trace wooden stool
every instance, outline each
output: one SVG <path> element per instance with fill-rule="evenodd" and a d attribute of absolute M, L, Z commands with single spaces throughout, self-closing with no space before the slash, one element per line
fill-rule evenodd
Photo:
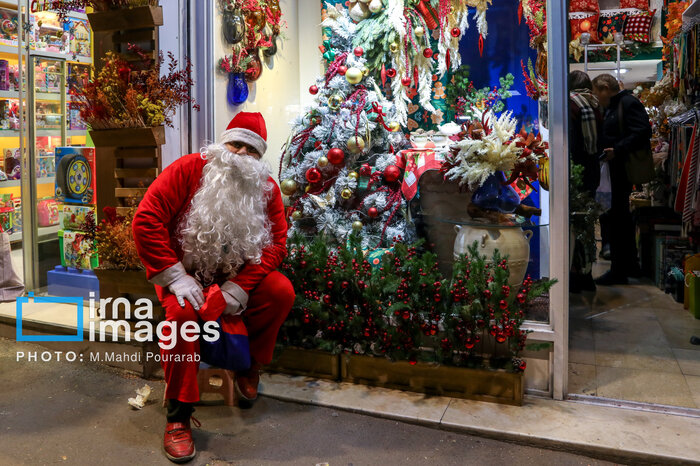
<path fill-rule="evenodd" d="M 234 381 L 234 375 L 232 371 L 213 367 L 200 368 L 197 376 L 200 395 L 204 393 L 214 393 L 222 395 L 227 406 L 235 406 Z M 221 379 L 221 385 L 212 382 L 212 378 Z"/>

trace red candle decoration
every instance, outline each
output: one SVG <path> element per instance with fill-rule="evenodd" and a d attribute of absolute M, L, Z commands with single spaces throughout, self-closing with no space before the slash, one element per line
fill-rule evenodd
<path fill-rule="evenodd" d="M 395 182 L 399 179 L 401 171 L 397 166 L 393 165 L 388 165 L 385 169 L 383 173 L 384 180 L 389 183 Z M 308 177 L 308 171 L 307 174 Z"/>
<path fill-rule="evenodd" d="M 311 85 L 309 89 L 310 94 L 315 95 L 317 94 L 319 90 L 318 86 L 314 85 Z"/>
<path fill-rule="evenodd" d="M 345 154 L 342 149 L 336 148 L 331 148 L 326 155 L 326 156 L 330 162 L 335 165 L 339 165 L 343 163 Z"/>
<path fill-rule="evenodd" d="M 313 167 L 308 169 L 305 174 L 306 178 L 309 183 L 313 184 L 317 183 L 321 181 L 322 177 L 321 173 L 317 168 Z"/>

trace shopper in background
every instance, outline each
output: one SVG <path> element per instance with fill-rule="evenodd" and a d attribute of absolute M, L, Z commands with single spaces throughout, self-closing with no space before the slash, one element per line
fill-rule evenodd
<path fill-rule="evenodd" d="M 570 163 L 578 165 L 583 167 L 583 189 L 593 200 L 600 181 L 600 168 L 599 155 L 602 149 L 600 136 L 602 132 L 603 114 L 597 98 L 593 93 L 593 87 L 591 79 L 584 71 L 574 71 L 569 74 L 568 80 L 569 96 L 569 149 Z M 577 292 L 582 290 L 595 291 L 595 286 L 591 273 L 591 268 L 594 257 L 588 258 L 580 241 L 570 246 L 574 248 L 574 259 L 570 276 L 570 291 Z"/>
<path fill-rule="evenodd" d="M 602 106 L 606 108 L 603 127 L 602 142 L 604 148 L 600 159 L 609 162 L 612 200 L 609 220 L 611 263 L 611 269 L 595 281 L 600 285 L 626 284 L 629 277 L 638 277 L 642 274 L 638 261 L 635 240 L 634 222 L 631 214 L 629 197 L 633 188 L 627 177 L 625 165 L 629 152 L 641 149 L 650 144 L 652 133 L 649 117 L 642 103 L 628 90 L 621 90 L 620 85 L 616 78 L 609 74 L 601 74 L 593 80 L 594 91 Z"/>
<path fill-rule="evenodd" d="M 252 364 L 249 370 L 235 373 L 235 389 L 238 400 L 248 404 L 256 399 L 261 365 L 270 364 L 278 332 L 292 307 L 295 295 L 290 281 L 277 270 L 286 255 L 287 225 L 280 189 L 269 174 L 269 168 L 261 159 L 267 147 L 265 121 L 260 113 L 240 112 L 231 122 L 216 144 L 211 144 L 199 154 L 188 154 L 167 167 L 148 189 L 135 214 L 133 232 L 139 255 L 166 313 L 166 321 L 177 324 L 177 332 L 184 331 L 184 326 L 202 320 L 216 320 L 221 315 L 241 315 L 247 327 Z M 199 342 L 176 337 L 174 348 L 161 350 L 166 384 L 165 398 L 169 401 L 164 439 L 166 457 L 175 462 L 187 462 L 196 455 L 189 422 L 194 403 L 200 400 L 197 379 Z"/>

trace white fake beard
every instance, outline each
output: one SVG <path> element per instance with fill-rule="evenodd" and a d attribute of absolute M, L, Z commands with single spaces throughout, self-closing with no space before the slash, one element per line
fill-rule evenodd
<path fill-rule="evenodd" d="M 185 258 L 184 262 L 187 269 L 192 271 L 197 278 L 206 284 L 211 284 L 216 273 L 231 274 L 238 271 L 245 262 L 260 263 L 263 249 L 272 243 L 271 225 L 266 213 L 267 197 L 274 185 L 268 182 L 270 170 L 264 163 L 250 156 L 234 154 L 221 144 L 212 144 L 202 151 L 202 156 L 208 160 L 203 170 L 201 185 L 193 197 L 190 209 L 183 219 L 181 231 L 181 243 Z"/>

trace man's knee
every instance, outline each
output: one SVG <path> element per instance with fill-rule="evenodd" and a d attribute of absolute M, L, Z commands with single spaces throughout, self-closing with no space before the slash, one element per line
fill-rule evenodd
<path fill-rule="evenodd" d="M 275 301 L 276 305 L 289 306 L 293 304 L 295 297 L 295 293 L 292 285 L 288 278 L 279 272 L 272 272 L 264 281 L 262 286 L 254 291 L 263 293 L 266 298 Z"/>
<path fill-rule="evenodd" d="M 174 295 L 170 295 L 161 302 L 165 310 L 166 316 L 166 320 L 181 323 L 198 320 L 198 316 L 192 305 L 185 299 L 185 306 L 183 307 L 178 303 L 176 298 Z"/>

